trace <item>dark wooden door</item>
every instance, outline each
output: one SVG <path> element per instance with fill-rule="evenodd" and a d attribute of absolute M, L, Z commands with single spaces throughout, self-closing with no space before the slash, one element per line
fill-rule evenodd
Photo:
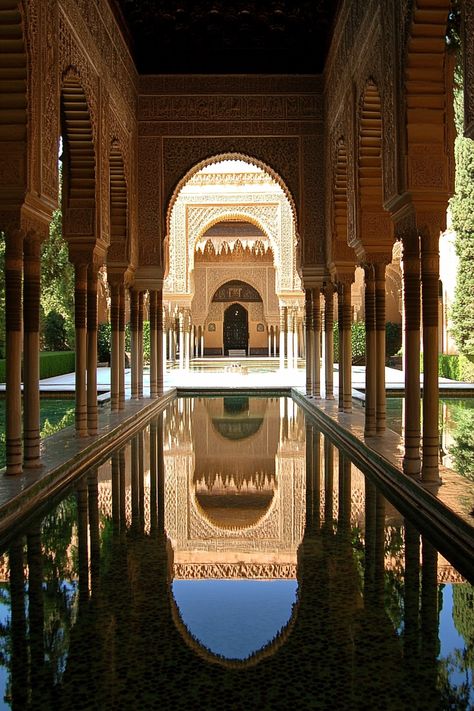
<path fill-rule="evenodd" d="M 248 350 L 248 340 L 249 336 L 248 329 L 248 313 L 246 309 L 239 304 L 233 304 L 226 309 L 224 316 L 224 332 L 223 336 L 224 342 L 224 352 L 227 356 L 230 350 L 244 349 L 247 354 Z"/>

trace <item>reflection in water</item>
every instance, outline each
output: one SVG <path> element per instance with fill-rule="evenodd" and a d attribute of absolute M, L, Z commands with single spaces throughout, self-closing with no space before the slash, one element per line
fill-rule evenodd
<path fill-rule="evenodd" d="M 20 533 L 4 553 L 2 561 L 1 646 L 3 697 L 10 708 L 80 709 L 216 708 L 467 709 L 474 703 L 474 589 L 412 524 L 401 516 L 377 489 L 302 413 L 289 398 L 214 398 L 179 399 L 101 466 L 85 474 L 57 507 Z"/>

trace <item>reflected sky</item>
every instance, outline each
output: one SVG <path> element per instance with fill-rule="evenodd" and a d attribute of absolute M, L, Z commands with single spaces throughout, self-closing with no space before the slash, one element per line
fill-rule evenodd
<path fill-rule="evenodd" d="M 297 582 L 290 580 L 257 581 L 231 580 L 174 580 L 172 586 L 172 592 L 183 622 L 193 637 L 214 654 L 230 659 L 244 660 L 270 643 L 289 622 L 296 602 Z"/>

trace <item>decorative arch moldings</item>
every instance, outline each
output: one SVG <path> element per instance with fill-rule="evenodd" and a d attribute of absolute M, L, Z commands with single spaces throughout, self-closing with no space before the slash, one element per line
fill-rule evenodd
<path fill-rule="evenodd" d="M 294 199 L 286 184 L 278 173 L 261 160 L 247 154 L 235 152 L 229 152 L 211 156 L 199 162 L 183 176 L 174 189 L 168 204 L 166 223 L 167 233 L 169 236 L 171 214 L 177 199 L 182 189 L 191 178 L 205 167 L 227 160 L 240 160 L 255 166 L 259 168 L 269 175 L 275 183 L 280 186 L 287 198 L 290 204 L 294 221 L 296 233 L 298 223 L 297 214 Z"/>
<path fill-rule="evenodd" d="M 122 152 L 117 141 L 113 141 L 110 152 L 109 157 L 110 191 L 110 245 L 108 250 L 107 261 L 109 266 L 113 266 L 116 263 L 125 269 L 128 265 L 129 255 L 128 228 L 128 194 L 124 163 Z"/>
<path fill-rule="evenodd" d="M 4 90 L 9 100 L 2 102 L 0 109 L 0 138 L 2 149 L 0 157 L 0 181 L 2 188 L 1 200 L 6 208 L 14 207 L 15 215 L 2 215 L 2 229 L 13 227 L 12 219 L 19 227 L 19 209 L 23 203 L 27 187 L 27 166 L 29 127 L 32 118 L 29 114 L 28 88 L 28 80 L 31 74 L 27 52 L 25 10 L 23 3 L 13 3 L 16 7 L 4 2 L 0 6 L 0 38 L 4 50 L 0 54 L 0 66 L 2 77 L 9 87 Z"/>

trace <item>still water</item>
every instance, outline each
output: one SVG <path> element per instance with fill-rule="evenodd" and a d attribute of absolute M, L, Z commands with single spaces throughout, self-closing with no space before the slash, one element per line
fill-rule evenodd
<path fill-rule="evenodd" d="M 468 709 L 474 706 L 474 587 L 379 491 L 305 416 L 289 398 L 231 397 L 179 398 L 111 458 L 82 477 L 56 506 L 40 514 L 9 540 L 0 561 L 0 686 L 4 707 L 16 709 L 338 709 Z"/>

